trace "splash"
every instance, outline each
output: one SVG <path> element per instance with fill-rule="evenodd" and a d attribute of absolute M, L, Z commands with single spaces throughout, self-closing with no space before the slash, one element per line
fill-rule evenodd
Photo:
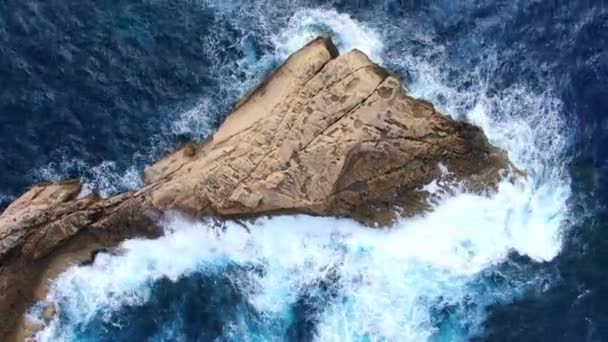
<path fill-rule="evenodd" d="M 179 217 L 169 217 L 165 223 L 166 235 L 158 240 L 132 240 L 122 243 L 119 255 L 101 254 L 91 267 L 72 267 L 54 282 L 48 298 L 57 305 L 58 315 L 37 337 L 40 341 L 68 341 L 92 339 L 96 336 L 166 340 L 186 340 L 212 336 L 217 339 L 252 341 L 303 339 L 326 341 L 378 341 L 465 340 L 481 333 L 487 305 L 510 301 L 530 291 L 543 291 L 551 279 L 549 275 L 508 268 L 513 253 L 529 259 L 532 264 L 553 260 L 562 250 L 561 230 L 568 213 L 566 202 L 570 194 L 564 151 L 570 140 L 560 115 L 561 104 L 549 90 L 539 94 L 522 83 L 488 93 L 490 76 L 496 62 L 491 45 L 484 53 L 487 57 L 458 78 L 448 77 L 462 67 L 451 60 L 446 47 L 437 44 L 431 34 L 416 31 L 415 25 L 408 25 L 416 46 L 399 43 L 400 29 L 376 20 L 361 22 L 337 11 L 290 8 L 288 17 L 278 15 L 270 8 L 258 7 L 239 9 L 215 2 L 215 8 L 227 11 L 242 28 L 259 27 L 251 32 L 256 41 L 271 42 L 272 48 L 255 58 L 245 54 L 238 64 L 244 72 L 258 75 L 317 34 L 332 36 L 342 51 L 357 47 L 383 64 L 396 67 L 408 77 L 410 94 L 433 101 L 442 111 L 481 126 L 493 143 L 505 149 L 516 166 L 526 171 L 528 176 L 515 182 L 501 182 L 497 193 L 489 197 L 457 191 L 455 195 L 433 197 L 434 212 L 401 222 L 391 230 L 369 230 L 349 220 L 297 216 L 268 218 L 245 226 L 229 221 L 223 229 L 213 229 L 209 223 L 187 221 Z M 138 331 L 129 319 L 155 310 L 161 310 L 165 319 Z M 189 310 L 205 312 L 214 308 L 212 315 L 194 325 L 182 316 Z M 247 82 L 233 83 L 233 71 L 219 70 L 227 87 L 238 90 Z M 214 315 L 224 317 L 221 330 L 213 330 Z M 170 306 L 158 306 L 159 298 L 169 299 Z M 240 21 L 253 15 L 259 16 L 253 23 Z M 175 297 L 171 295 L 174 284 L 182 286 Z M 438 192 L 436 181 L 424 189 Z M 222 298 L 224 306 L 218 305 L 214 298 Z M 200 287 L 214 295 L 200 294 Z"/>
<path fill-rule="evenodd" d="M 122 171 L 114 161 L 104 161 L 96 165 L 92 166 L 79 159 L 69 160 L 65 159 L 59 162 L 52 162 L 45 167 L 33 171 L 30 175 L 36 182 L 45 181 L 58 182 L 64 180 L 67 175 L 79 175 L 83 185 L 81 195 L 84 196 L 94 192 L 105 198 L 117 193 L 132 190 L 141 187 L 142 182 L 140 173 L 134 165 Z"/>
<path fill-rule="evenodd" d="M 380 37 L 376 32 L 346 14 L 342 14 L 332 10 L 306 9 L 295 13 L 289 21 L 286 29 L 281 32 L 272 39 L 276 48 L 276 56 L 284 59 L 315 38 L 320 36 L 332 38 L 334 43 L 340 52 L 344 53 L 354 49 L 358 49 L 367 54 L 371 59 L 377 63 L 382 63 L 384 45 Z"/>
<path fill-rule="evenodd" d="M 205 137 L 213 131 L 210 121 L 210 114 L 213 110 L 213 105 L 210 99 L 206 98 L 203 98 L 192 107 L 180 112 L 177 119 L 171 123 L 170 129 L 174 134 L 188 136 L 188 137 L 197 138 Z"/>

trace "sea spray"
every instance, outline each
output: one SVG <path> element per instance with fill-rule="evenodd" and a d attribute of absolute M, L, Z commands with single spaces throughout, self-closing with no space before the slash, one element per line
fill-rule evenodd
<path fill-rule="evenodd" d="M 497 195 L 490 198 L 468 194 L 463 194 L 446 199 L 430 214 L 401 222 L 393 229 L 369 229 L 349 220 L 298 216 L 285 216 L 259 220 L 245 228 L 230 221 L 222 232 L 204 223 L 191 222 L 179 217 L 169 219 L 166 226 L 167 235 L 157 240 L 130 240 L 122 244 L 120 256 L 101 254 L 91 267 L 75 267 L 62 274 L 52 287 L 50 297 L 58 304 L 59 318 L 38 337 L 42 340 L 75 340 L 82 337 L 82 332 L 69 327 L 87 327 L 100 320 L 110 327 L 123 307 L 137 307 L 153 300 L 151 289 L 155 283 L 165 278 L 174 282 L 197 273 L 212 274 L 233 264 L 247 270 L 229 279 L 234 284 L 248 283 L 238 287 L 255 313 L 268 318 L 262 324 L 262 331 L 278 333 L 267 337 L 273 339 L 285 337 L 288 331 L 290 311 L 303 293 L 319 290 L 311 285 L 332 275 L 331 287 L 335 288 L 337 300 L 326 302 L 318 314 L 317 336 L 319 340 L 355 340 L 368 336 L 378 339 L 418 340 L 428 338 L 438 331 L 431 311 L 448 302 L 455 307 L 452 315 L 464 315 L 465 320 L 452 338 L 464 338 L 478 329 L 483 317 L 483 305 L 503 300 L 484 287 L 476 289 L 481 272 L 500 265 L 512 250 L 540 261 L 549 260 L 559 252 L 559 241 L 550 231 L 559 228 L 559 221 L 545 215 L 543 211 L 528 212 L 525 202 L 527 185 L 504 182 Z M 247 327 L 254 322 L 244 321 L 241 329 L 244 335 L 257 333 Z M 463 305 L 467 301 L 477 309 L 468 311 Z M 495 289 L 503 296 L 506 288 Z M 275 325 L 282 325 L 282 329 L 270 330 Z M 542 227 L 535 226 L 538 220 L 545 223 Z M 470 211 L 476 215 L 462 215 Z"/>
<path fill-rule="evenodd" d="M 365 53 L 372 60 L 377 63 L 382 64 L 384 47 L 380 35 L 372 29 L 353 19 L 349 15 L 336 12 L 335 10 L 312 9 L 305 9 L 294 14 L 288 22 L 288 27 L 272 37 L 275 48 L 275 56 L 284 59 L 293 53 L 298 50 L 308 42 L 318 37 L 331 37 L 333 42 L 341 53 L 345 53 L 353 49 L 358 49 Z"/>

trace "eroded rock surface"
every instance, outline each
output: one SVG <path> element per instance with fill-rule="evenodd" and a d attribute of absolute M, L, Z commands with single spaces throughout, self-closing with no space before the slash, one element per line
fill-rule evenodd
<path fill-rule="evenodd" d="M 317 39 L 295 54 L 238 104 L 215 134 L 204 142 L 187 144 L 146 170 L 144 188 L 104 200 L 93 194 L 79 199 L 80 185 L 76 182 L 37 185 L 12 204 L 0 217 L 0 336 L 3 341 L 14 331 L 14 323 L 34 297 L 34 292 L 51 265 L 61 265 L 67 254 L 86 255 L 93 249 L 109 246 L 134 235 L 155 236 L 153 215 L 169 210 L 177 210 L 197 216 L 239 217 L 288 212 L 351 217 L 369 224 L 390 224 L 398 215 L 411 215 L 427 209 L 427 194 L 421 188 L 441 175 L 440 163 L 448 169 L 453 180 L 462 182 L 469 190 L 478 192 L 493 188 L 500 178 L 500 171 L 509 168 L 509 163 L 504 152 L 490 145 L 480 129 L 469 124 L 455 121 L 437 112 L 430 103 L 408 97 L 399 79 L 375 64 L 362 52 L 355 50 L 340 56 L 330 40 Z"/>
<path fill-rule="evenodd" d="M 265 101 L 269 88 L 274 89 L 274 79 L 269 81 L 259 89 L 228 118 L 211 140 L 197 146 L 189 145 L 158 162 L 146 171 L 146 183 L 151 184 L 162 182 L 162 186 L 147 197 L 147 206 L 160 210 L 175 209 L 229 216 L 289 211 L 314 214 L 351 216 L 363 221 L 389 223 L 395 205 L 409 214 L 418 212 L 426 206 L 425 195 L 419 191 L 421 186 L 440 176 L 439 163 L 443 163 L 458 179 L 462 179 L 474 190 L 496 183 L 498 171 L 508 165 L 503 153 L 490 145 L 479 128 L 453 120 L 436 112 L 431 104 L 407 96 L 399 80 L 372 62 L 362 52 L 355 50 L 337 58 L 322 40 L 303 50 L 322 50 L 314 57 L 289 61 L 279 70 L 287 69 L 293 81 L 280 96 L 272 95 L 270 101 Z"/>

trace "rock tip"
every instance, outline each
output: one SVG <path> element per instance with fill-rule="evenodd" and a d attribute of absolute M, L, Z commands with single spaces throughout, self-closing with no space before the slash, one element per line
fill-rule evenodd
<path fill-rule="evenodd" d="M 307 46 L 315 44 L 323 44 L 329 52 L 332 59 L 338 57 L 340 54 L 338 49 L 333 42 L 334 41 L 330 38 L 332 37 L 322 36 L 318 36 L 318 37 L 314 39 L 310 42 L 307 45 Z"/>

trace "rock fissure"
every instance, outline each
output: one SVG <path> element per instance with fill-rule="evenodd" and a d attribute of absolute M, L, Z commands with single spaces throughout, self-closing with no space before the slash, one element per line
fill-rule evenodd
<path fill-rule="evenodd" d="M 381 82 L 371 93 L 349 109 L 344 112 L 344 113 L 328 124 L 328 126 L 320 132 L 317 136 L 300 150 L 305 150 L 317 139 L 324 136 L 327 131 L 335 127 L 333 126 L 345 117 L 359 109 L 370 97 L 374 95 L 374 94 L 380 86 L 382 82 Z"/>
<path fill-rule="evenodd" d="M 319 90 L 320 91 L 325 91 L 330 89 L 341 82 L 342 82 L 350 77 L 351 77 L 360 71 L 365 70 L 377 70 L 378 68 L 377 66 L 373 65 L 366 65 L 364 66 L 358 67 L 339 78 L 331 82 L 326 85 L 324 85 L 324 88 Z M 322 68 L 317 74 L 310 78 L 312 79 L 316 76 L 323 72 Z M 328 61 L 326 65 L 331 62 L 332 61 Z"/>

